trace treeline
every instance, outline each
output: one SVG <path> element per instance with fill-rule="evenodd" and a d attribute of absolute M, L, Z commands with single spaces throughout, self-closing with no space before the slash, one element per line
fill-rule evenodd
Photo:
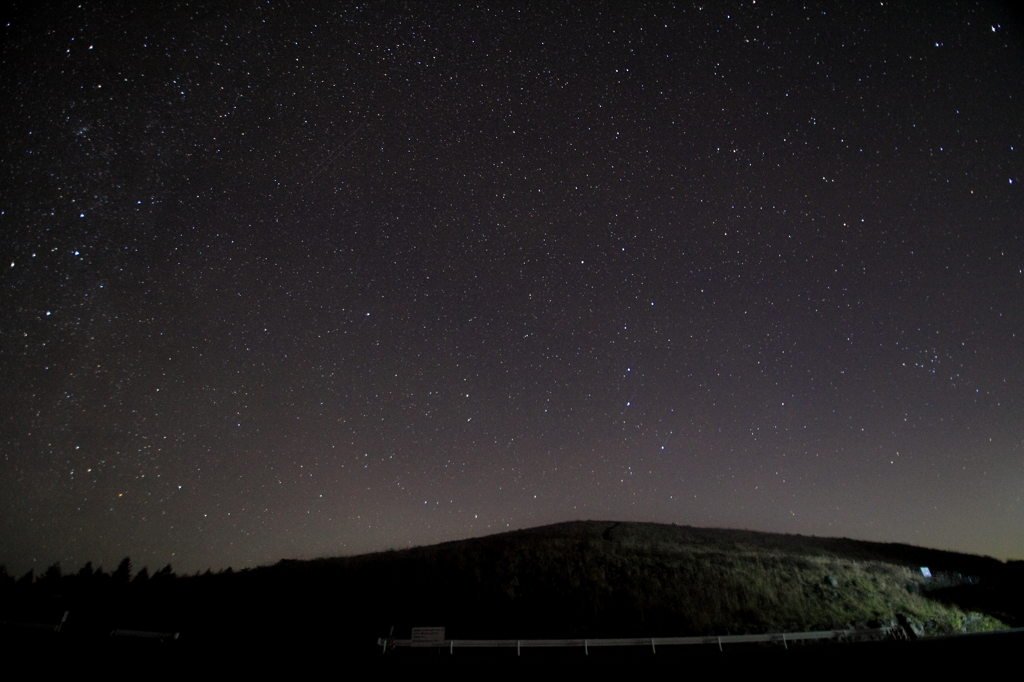
<path fill-rule="evenodd" d="M 12 576 L 4 566 L 0 566 L 0 621 L 6 636 L 57 631 L 63 637 L 91 638 L 108 636 L 112 630 L 124 628 L 141 630 L 176 631 L 188 628 L 203 610 L 202 604 L 213 604 L 225 581 L 230 582 L 230 576 L 240 576 L 249 570 L 234 572 L 230 567 L 216 573 L 209 571 L 179 577 L 170 564 L 152 572 L 146 567 L 135 570 L 130 557 L 125 557 L 114 570 L 108 571 L 89 562 L 73 573 L 65 573 L 57 562 L 38 575 L 33 569 L 18 577 Z"/>
<path fill-rule="evenodd" d="M 30 588 L 34 591 L 65 590 L 69 588 L 82 588 L 91 589 L 104 586 L 125 586 L 130 584 L 139 585 L 153 581 L 158 584 L 179 577 L 169 563 L 152 574 L 146 566 L 133 573 L 134 568 L 130 558 L 126 556 L 112 572 L 105 572 L 102 566 L 94 568 L 92 562 L 88 562 L 75 573 L 64 573 L 59 562 L 52 564 L 41 575 L 36 575 L 34 568 L 19 577 L 10 574 L 6 566 L 0 564 L 0 591 L 7 593 L 12 590 L 21 590 Z M 229 567 L 215 573 L 209 569 L 204 573 L 196 572 L 192 577 L 234 574 L 233 568 Z M 243 569 L 243 573 L 251 569 Z"/>
<path fill-rule="evenodd" d="M 64 573 L 59 562 L 51 565 L 41 575 L 36 576 L 35 569 L 31 569 L 20 577 L 16 578 L 8 573 L 6 566 L 0 566 L 0 589 L 35 587 L 42 590 L 63 588 L 69 586 L 87 586 L 92 587 L 103 584 L 126 585 L 132 582 L 144 583 L 152 579 L 160 581 L 177 577 L 169 563 L 151 575 L 147 567 L 143 566 L 138 572 L 132 575 L 133 566 L 129 557 L 125 557 L 114 571 L 107 573 L 102 567 L 94 568 L 92 562 L 88 562 L 75 573 L 71 574 Z"/>

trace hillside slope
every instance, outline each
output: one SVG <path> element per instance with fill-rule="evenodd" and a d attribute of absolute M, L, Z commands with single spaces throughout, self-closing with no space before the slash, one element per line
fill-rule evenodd
<path fill-rule="evenodd" d="M 375 639 L 393 630 L 396 637 L 407 637 L 413 626 L 444 626 L 450 639 L 708 635 L 827 629 L 891 621 L 900 616 L 935 635 L 1023 624 L 1019 561 L 1009 565 L 990 558 L 902 545 L 645 523 L 579 521 L 397 551 L 306 561 L 285 560 L 271 566 L 175 579 L 168 569 L 147 580 L 118 581 L 106 574 L 80 574 L 6 584 L 1 620 L 57 623 L 65 611 L 70 614 L 60 637 L 98 640 L 117 628 L 182 633 L 181 642 L 279 647 L 288 643 L 372 650 Z M 930 567 L 933 577 L 923 577 L 921 567 Z"/>
<path fill-rule="evenodd" d="M 375 612 L 401 626 L 444 624 L 452 637 L 654 636 L 777 631 L 840 627 L 851 623 L 892 620 L 900 614 L 945 632 L 991 628 L 999 624 L 936 599 L 944 591 L 968 585 L 983 585 L 1006 569 L 995 559 L 901 545 L 658 524 L 654 523 L 572 522 L 427 547 L 348 558 L 281 563 L 267 570 L 287 581 L 320 584 L 329 592 L 335 575 L 340 583 L 363 586 L 372 592 Z M 928 565 L 934 577 L 925 579 L 919 567 Z"/>

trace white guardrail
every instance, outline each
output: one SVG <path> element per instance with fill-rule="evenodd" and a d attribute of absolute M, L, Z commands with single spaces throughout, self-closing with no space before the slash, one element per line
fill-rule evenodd
<path fill-rule="evenodd" d="M 656 654 L 658 646 L 701 645 L 717 645 L 720 651 L 725 644 L 776 642 L 787 648 L 789 642 L 825 640 L 875 639 L 890 636 L 896 628 L 889 626 L 876 628 L 827 630 L 804 632 L 711 636 L 623 638 L 515 639 L 443 639 L 443 628 L 422 628 L 433 632 L 427 633 L 414 633 L 411 639 L 378 638 L 378 646 L 383 646 L 383 652 L 399 647 L 424 648 L 448 648 L 452 654 L 455 648 L 515 648 L 518 655 L 523 648 L 582 647 L 587 655 L 590 647 L 638 646 L 649 647 Z M 432 637 L 438 630 L 442 636 Z"/>

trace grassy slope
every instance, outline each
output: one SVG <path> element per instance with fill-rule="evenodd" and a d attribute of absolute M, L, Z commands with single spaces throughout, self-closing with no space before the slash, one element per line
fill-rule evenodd
<path fill-rule="evenodd" d="M 361 600 L 340 584 L 359 585 L 371 592 L 374 614 L 403 626 L 443 624 L 452 637 L 510 637 L 716 634 L 832 628 L 860 622 L 890 620 L 901 614 L 941 631 L 979 630 L 1002 626 L 998 621 L 963 611 L 934 599 L 934 588 L 958 582 L 957 574 L 984 575 L 999 571 L 1004 565 L 994 559 L 899 545 L 737 531 L 700 529 L 648 523 L 574 522 L 434 546 L 349 558 L 283 563 L 269 569 L 284 579 L 322 585 L 321 589 L 355 605 Z M 918 567 L 928 565 L 937 578 L 925 580 Z"/>
<path fill-rule="evenodd" d="M 53 585 L 8 586 L 0 603 L 0 620 L 57 622 L 65 610 L 72 612 L 65 633 L 73 637 L 107 637 L 114 628 L 183 633 L 183 642 L 285 651 L 288 644 L 373 651 L 373 640 L 395 626 L 395 636 L 407 637 L 412 626 L 445 626 L 450 638 L 516 638 L 692 635 L 825 629 L 904 616 L 929 626 L 935 633 L 998 628 L 1002 623 L 950 605 L 951 600 L 1002 618 L 1011 625 L 1024 625 L 1018 565 L 1009 566 L 993 559 L 901 545 L 643 523 L 589 522 L 566 523 L 425 547 L 344 558 L 292 561 L 246 571 L 127 584 L 70 576 Z M 981 584 L 961 585 L 957 574 L 981 577 Z M 923 579 L 918 567 L 929 566 L 937 578 Z"/>

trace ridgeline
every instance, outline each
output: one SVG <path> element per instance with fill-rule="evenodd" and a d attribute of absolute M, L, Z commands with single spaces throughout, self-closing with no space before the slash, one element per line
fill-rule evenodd
<path fill-rule="evenodd" d="M 34 632 L 24 623 L 57 623 L 69 613 L 56 638 L 98 641 L 116 630 L 181 633 L 175 647 L 201 642 L 250 646 L 327 643 L 354 653 L 373 653 L 377 636 L 408 637 L 412 626 L 445 626 L 448 638 L 658 637 L 800 631 L 908 621 L 925 634 L 953 634 L 1024 625 L 1024 600 L 1019 587 L 1023 563 L 897 544 L 643 523 L 583 521 L 566 523 L 429 546 L 349 557 L 283 561 L 271 566 L 178 578 L 169 569 L 130 580 L 125 564 L 114 575 L 85 569 L 72 576 L 51 570 L 39 578 L 3 581 L 3 618 L 7 636 Z M 924 577 L 920 567 L 929 567 L 932 577 Z"/>

